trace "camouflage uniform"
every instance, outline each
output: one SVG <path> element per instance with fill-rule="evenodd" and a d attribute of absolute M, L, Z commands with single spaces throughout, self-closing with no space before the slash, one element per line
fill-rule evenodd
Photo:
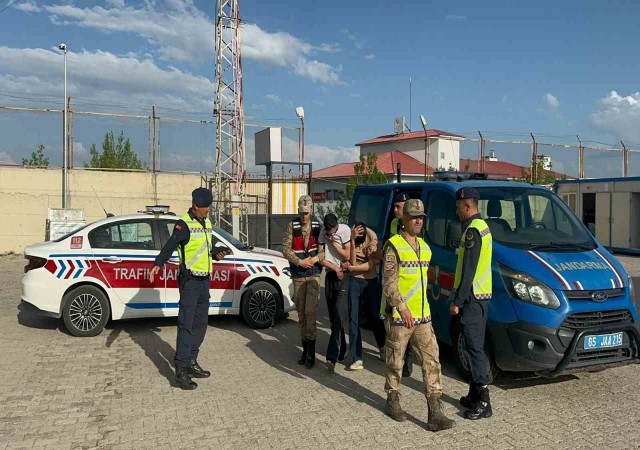
<path fill-rule="evenodd" d="M 308 277 L 293 278 L 294 290 L 294 301 L 299 319 L 301 339 L 316 340 L 317 331 L 316 317 L 320 294 L 320 274 Z M 291 223 L 289 223 L 284 236 L 283 243 L 283 254 L 292 264 L 299 265 L 300 260 L 295 254 L 292 249 L 293 232 Z M 311 230 L 311 225 L 310 223 L 302 227 L 302 231 L 305 244 L 307 246 Z M 319 246 L 318 251 L 318 256 L 319 260 L 324 259 L 324 246 Z"/>
<path fill-rule="evenodd" d="M 426 397 L 433 395 L 439 396 L 442 392 L 441 375 L 441 366 L 439 360 L 439 349 L 431 322 L 419 324 L 410 329 L 402 325 L 394 324 L 389 314 L 384 324 L 387 332 L 386 347 L 386 374 L 385 391 L 399 390 L 404 358 L 404 354 L 409 342 L 418 355 L 418 360 L 421 364 Z M 385 250 L 384 256 L 383 279 L 383 294 L 390 306 L 402 309 L 403 299 L 398 286 L 399 257 L 392 246 Z"/>

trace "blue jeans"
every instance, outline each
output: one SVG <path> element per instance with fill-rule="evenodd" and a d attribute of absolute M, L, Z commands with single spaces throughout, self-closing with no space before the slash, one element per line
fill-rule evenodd
<path fill-rule="evenodd" d="M 366 309 L 366 313 L 370 323 L 373 332 L 377 347 L 384 347 L 385 344 L 386 334 L 383 321 L 380 318 L 380 305 L 382 293 L 380 284 L 377 278 L 367 279 L 351 277 L 349 285 L 349 347 L 353 360 L 362 360 L 362 341 L 359 320 L 359 311 L 361 302 Z"/>

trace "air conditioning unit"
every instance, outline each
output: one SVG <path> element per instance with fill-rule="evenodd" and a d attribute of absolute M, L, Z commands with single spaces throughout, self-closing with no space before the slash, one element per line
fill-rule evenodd
<path fill-rule="evenodd" d="M 394 119 L 394 134 L 400 134 L 404 133 L 405 127 L 405 118 L 403 115 L 402 117 L 398 117 Z"/>

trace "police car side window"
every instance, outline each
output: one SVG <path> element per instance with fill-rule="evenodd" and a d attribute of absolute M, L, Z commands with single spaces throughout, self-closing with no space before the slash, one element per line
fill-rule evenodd
<path fill-rule="evenodd" d="M 118 222 L 104 225 L 93 230 L 89 233 L 89 241 L 92 248 L 118 249 L 139 250 L 152 250 L 155 248 L 152 224 L 148 221 L 129 221 L 127 222 Z"/>
<path fill-rule="evenodd" d="M 442 247 L 446 247 L 446 237 L 448 225 L 452 220 L 456 220 L 455 207 L 455 200 L 453 196 L 447 193 L 440 191 L 433 191 L 429 193 L 427 207 L 427 219 L 425 223 L 426 235 L 428 242 Z"/>

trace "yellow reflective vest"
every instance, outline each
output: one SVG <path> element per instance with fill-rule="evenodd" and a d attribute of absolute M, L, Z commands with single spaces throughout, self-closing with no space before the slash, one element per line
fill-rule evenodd
<path fill-rule="evenodd" d="M 212 225 L 208 218 L 205 219 L 205 225 L 204 229 L 201 223 L 194 219 L 187 213 L 182 218 L 189 230 L 190 234 L 189 241 L 184 247 L 184 255 L 182 251 L 178 251 L 180 260 L 193 275 L 198 276 L 208 276 L 211 272 L 212 262 L 211 257 L 212 235 Z"/>
<path fill-rule="evenodd" d="M 489 300 L 492 296 L 492 275 L 491 271 L 492 251 L 492 236 L 489 227 L 483 219 L 475 218 L 469 225 L 463 234 L 460 242 L 454 282 L 454 289 L 457 289 L 461 281 L 462 268 L 465 250 L 466 235 L 466 231 L 472 228 L 477 229 L 481 237 L 481 248 L 479 260 L 473 280 L 472 287 L 473 295 L 480 300 Z"/>
<path fill-rule="evenodd" d="M 428 280 L 428 269 L 432 253 L 430 248 L 424 240 L 418 237 L 416 238 L 419 245 L 419 250 L 417 253 L 406 240 L 402 234 L 397 234 L 390 238 L 385 245 L 393 247 L 397 253 L 400 261 L 398 271 L 399 280 L 398 287 L 407 307 L 414 318 L 416 322 L 426 322 L 430 320 L 430 310 L 427 296 Z M 392 308 L 393 320 L 400 322 L 401 318 L 397 308 Z M 386 300 L 381 303 L 381 315 L 385 316 L 387 312 L 387 304 Z"/>

